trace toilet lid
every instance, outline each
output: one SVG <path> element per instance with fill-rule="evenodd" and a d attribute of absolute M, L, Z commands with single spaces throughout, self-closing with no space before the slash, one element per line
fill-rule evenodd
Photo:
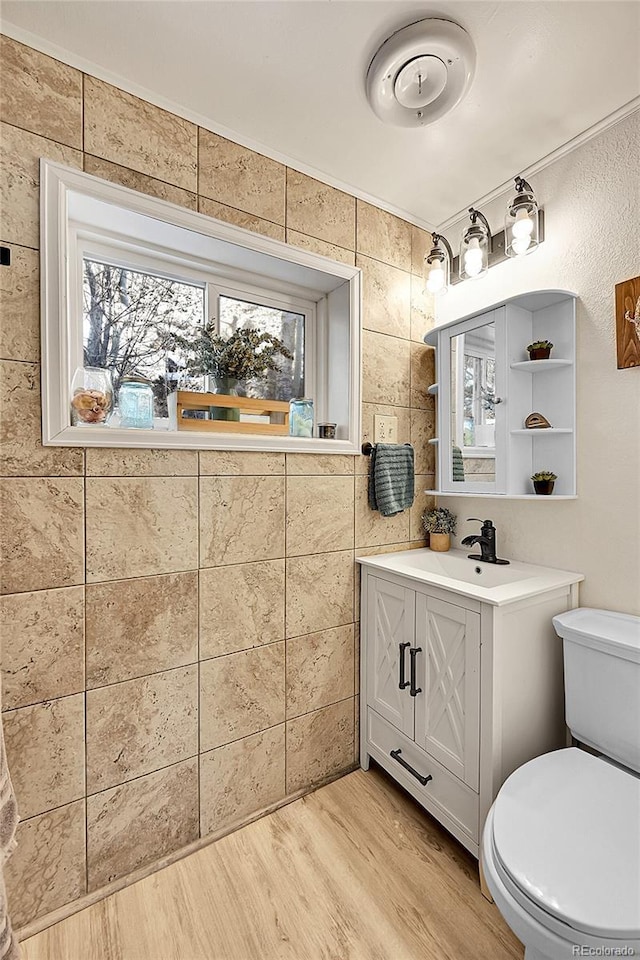
<path fill-rule="evenodd" d="M 516 770 L 504 784 L 495 801 L 493 815 L 493 846 L 505 871 L 525 895 L 548 913 L 581 932 L 611 939 L 640 938 L 640 779 L 576 747 L 548 754 L 533 760 Z"/>

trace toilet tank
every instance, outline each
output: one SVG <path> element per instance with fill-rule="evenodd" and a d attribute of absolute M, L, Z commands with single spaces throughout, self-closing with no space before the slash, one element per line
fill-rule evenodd
<path fill-rule="evenodd" d="M 566 722 L 575 738 L 628 768 L 640 773 L 640 617 L 596 609 L 578 608 L 555 616 L 553 622 L 556 632 L 563 640 L 565 683 Z"/>

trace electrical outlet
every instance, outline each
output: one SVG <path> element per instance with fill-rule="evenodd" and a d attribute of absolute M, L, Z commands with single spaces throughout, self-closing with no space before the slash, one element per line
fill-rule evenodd
<path fill-rule="evenodd" d="M 387 443 L 392 444 L 397 443 L 398 423 L 398 418 L 395 416 L 386 416 L 374 415 L 374 443 Z"/>

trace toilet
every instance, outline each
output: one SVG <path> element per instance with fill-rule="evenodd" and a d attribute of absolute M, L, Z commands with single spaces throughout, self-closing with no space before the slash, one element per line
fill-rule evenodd
<path fill-rule="evenodd" d="M 564 644 L 566 722 L 574 738 L 593 752 L 575 746 L 543 755 L 521 766 L 505 781 L 487 817 L 482 838 L 481 859 L 487 885 L 504 919 L 525 946 L 525 960 L 566 960 L 573 957 L 640 957 L 640 617 L 581 607 L 553 617 L 554 627 Z"/>

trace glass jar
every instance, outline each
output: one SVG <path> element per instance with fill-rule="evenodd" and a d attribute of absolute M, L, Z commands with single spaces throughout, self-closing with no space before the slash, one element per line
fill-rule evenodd
<path fill-rule="evenodd" d="M 124 428 L 153 429 L 153 412 L 154 400 L 152 382 L 146 378 L 139 376 L 126 376 L 121 379 L 118 400 L 120 419 L 120 425 Z"/>
<path fill-rule="evenodd" d="M 299 437 L 313 437 L 314 413 L 313 399 L 305 398 L 290 400 L 289 429 L 290 436 Z"/>
<path fill-rule="evenodd" d="M 81 367 L 76 369 L 71 384 L 71 422 L 73 426 L 96 425 L 105 426 L 113 409 L 113 384 L 110 370 L 105 368 L 89 367 Z"/>

